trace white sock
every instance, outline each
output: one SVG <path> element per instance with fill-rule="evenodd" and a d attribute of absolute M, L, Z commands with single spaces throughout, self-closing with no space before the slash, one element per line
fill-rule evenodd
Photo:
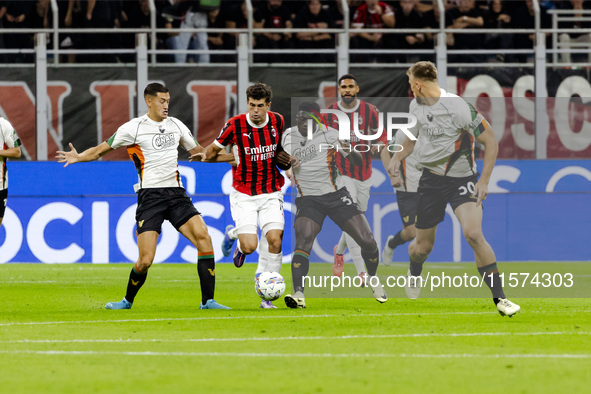
<path fill-rule="evenodd" d="M 341 235 L 341 236 L 337 245 L 336 252 L 337 254 L 342 255 L 343 255 L 348 244 L 346 238 L 346 234 L 343 232 Z"/>
<path fill-rule="evenodd" d="M 263 234 L 259 240 L 258 249 L 259 257 L 258 264 L 257 268 L 255 272 L 255 276 L 260 273 L 267 271 L 269 271 L 267 268 L 269 260 L 268 243 L 266 238 Z"/>
<path fill-rule="evenodd" d="M 364 261 L 362 257 L 361 250 L 360 246 L 347 234 L 347 243 L 349 248 L 350 254 L 358 274 L 362 272 L 366 272 L 366 269 Z"/>
<path fill-rule="evenodd" d="M 276 253 L 278 254 L 271 253 L 269 252 L 268 254 L 267 271 L 275 272 L 279 273 L 281 269 L 282 265 L 282 253 Z"/>

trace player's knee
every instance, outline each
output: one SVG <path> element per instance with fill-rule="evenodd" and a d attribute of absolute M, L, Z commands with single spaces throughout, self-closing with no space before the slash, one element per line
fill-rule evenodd
<path fill-rule="evenodd" d="M 145 273 L 151 266 L 153 261 L 153 257 L 147 256 L 140 256 L 136 264 L 138 268 L 141 273 Z"/>
<path fill-rule="evenodd" d="M 268 238 L 269 250 L 272 253 L 280 253 L 281 251 L 282 246 L 282 242 L 281 238 L 278 237 L 269 239 Z"/>
<path fill-rule="evenodd" d="M 484 241 L 484 237 L 482 231 L 478 230 L 467 230 L 469 231 L 464 231 L 464 236 L 467 242 L 472 246 L 478 245 L 480 243 Z"/>
<path fill-rule="evenodd" d="M 204 234 L 200 234 L 199 237 L 201 241 L 206 243 L 212 245 L 212 242 L 211 237 L 206 231 Z"/>
<path fill-rule="evenodd" d="M 248 255 L 249 254 L 253 253 L 256 249 L 257 247 L 257 243 L 255 242 L 250 242 L 246 241 L 248 242 L 241 242 L 240 244 L 240 248 L 243 253 Z"/>
<path fill-rule="evenodd" d="M 433 243 L 432 243 L 428 241 L 417 241 L 414 245 L 414 254 L 420 257 L 425 258 L 430 254 L 433 248 Z"/>
<path fill-rule="evenodd" d="M 313 245 L 314 239 L 311 235 L 305 235 L 300 234 L 296 235 L 296 249 L 301 250 L 308 252 L 311 250 Z"/>
<path fill-rule="evenodd" d="M 377 244 L 372 235 L 370 231 L 362 236 L 361 241 L 359 245 L 364 252 L 366 252 L 370 253 L 376 250 L 377 248 Z"/>

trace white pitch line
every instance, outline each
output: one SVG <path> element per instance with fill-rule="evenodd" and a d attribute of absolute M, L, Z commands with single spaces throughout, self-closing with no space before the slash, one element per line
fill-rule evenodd
<path fill-rule="evenodd" d="M 0 326 L 41 325 L 66 324 L 81 324 L 104 323 L 146 322 L 175 321 L 189 321 L 212 320 L 226 320 L 249 319 L 282 319 L 287 318 L 291 319 L 298 318 L 325 318 L 334 317 L 338 318 L 367 317 L 401 316 L 432 315 L 450 315 L 467 314 L 471 315 L 486 314 L 491 314 L 496 312 L 443 312 L 421 313 L 405 313 L 373 314 L 345 315 L 341 314 L 303 315 L 294 315 L 262 316 L 258 315 L 240 316 L 214 316 L 186 318 L 164 318 L 142 319 L 99 320 L 77 321 L 56 321 L 34 322 L 22 322 L 0 323 Z"/>
<path fill-rule="evenodd" d="M 453 354 L 423 354 L 401 353 L 395 354 L 373 353 L 263 353 L 247 352 L 243 353 L 233 352 L 149 352 L 151 351 L 137 352 L 97 351 L 69 351 L 55 350 L 43 351 L 21 350 L 0 350 L 0 354 L 13 354 L 54 355 L 88 355 L 147 356 L 182 357 L 208 357 L 212 356 L 225 357 L 255 357 L 259 358 L 264 357 L 278 358 L 282 357 L 319 358 L 495 358 L 499 359 L 504 358 L 531 358 L 542 359 L 546 358 L 555 359 L 591 359 L 591 354 L 487 354 L 469 354 L 465 353 Z"/>
<path fill-rule="evenodd" d="M 232 342 L 255 341 L 279 341 L 302 340 L 320 340 L 349 339 L 382 339 L 405 338 L 438 337 L 467 337 L 490 336 L 535 336 L 558 335 L 591 335 L 591 332 L 477 332 L 475 333 L 424 333 L 402 334 L 366 335 L 323 336 L 298 336 L 276 337 L 256 337 L 234 338 L 196 338 L 174 339 L 125 339 L 121 338 L 115 339 L 68 339 L 64 340 L 56 339 L 29 339 L 0 341 L 0 343 L 14 344 L 19 343 L 120 343 L 165 342 L 169 343 L 188 342 Z"/>
<path fill-rule="evenodd" d="M 239 316 L 217 316 L 184 318 L 163 318 L 141 319 L 98 320 L 76 321 L 52 321 L 30 322 L 20 322 L 0 323 L 1 326 L 49 325 L 72 324 L 124 323 L 129 322 L 152 322 L 175 321 L 192 321 L 215 320 L 230 320 L 253 319 L 284 319 L 307 318 L 351 318 L 360 317 L 365 318 L 369 317 L 408 316 L 466 315 L 478 315 L 497 314 L 493 310 L 486 312 L 432 312 L 384 313 L 356 314 L 352 315 L 334 314 L 308 315 L 291 315 L 263 316 L 259 315 Z M 537 311 L 528 311 L 527 314 L 535 314 L 554 313 L 557 311 L 547 311 L 539 310 Z M 591 310 L 572 310 L 568 313 L 591 313 Z"/>

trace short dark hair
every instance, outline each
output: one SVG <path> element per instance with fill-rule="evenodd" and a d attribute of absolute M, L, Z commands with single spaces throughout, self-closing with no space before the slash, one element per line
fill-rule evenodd
<path fill-rule="evenodd" d="M 165 86 L 159 83 L 151 83 L 146 86 L 146 87 L 144 91 L 144 97 L 149 96 L 157 96 L 158 93 L 169 93 L 169 89 Z"/>
<path fill-rule="evenodd" d="M 351 74 L 343 74 L 338 80 L 338 82 L 339 86 L 341 82 L 346 79 L 351 79 L 355 81 L 356 84 L 357 82 L 357 80 L 355 76 Z"/>
<path fill-rule="evenodd" d="M 437 68 L 432 62 L 428 61 L 421 61 L 414 64 L 407 70 L 406 74 L 415 78 L 431 82 L 437 82 Z"/>
<path fill-rule="evenodd" d="M 300 103 L 298 108 L 298 112 L 304 111 L 305 112 L 319 113 L 320 111 L 320 107 L 318 103 L 311 101 L 305 101 L 301 103 Z"/>
<path fill-rule="evenodd" d="M 267 103 L 271 102 L 272 96 L 272 91 L 270 86 L 264 83 L 258 82 L 253 85 L 249 86 L 246 91 L 247 99 L 251 98 L 254 100 L 258 100 L 265 99 L 266 104 Z"/>

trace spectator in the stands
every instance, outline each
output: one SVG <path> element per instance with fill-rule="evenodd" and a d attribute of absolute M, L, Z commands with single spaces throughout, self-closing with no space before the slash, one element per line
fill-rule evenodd
<path fill-rule="evenodd" d="M 437 5 L 437 0 L 432 0 L 433 7 L 430 11 L 424 12 L 422 17 L 422 21 L 424 28 L 429 29 L 440 29 L 440 13 L 439 9 Z M 428 49 L 434 49 L 437 33 L 427 32 L 425 34 L 425 40 L 423 44 L 423 48 Z M 423 55 L 423 60 L 435 61 L 435 55 Z M 447 46 L 453 41 L 453 37 L 451 33 L 447 33 L 446 36 Z M 452 1 L 447 0 L 454 5 Z"/>
<path fill-rule="evenodd" d="M 4 15 L 4 28 L 11 29 L 24 29 L 29 28 L 33 12 L 34 12 L 35 3 L 30 1 L 20 1 L 8 1 L 3 4 L 6 8 Z M 4 35 L 4 43 L 6 47 L 10 49 L 33 48 L 33 35 L 29 33 L 8 33 Z M 7 62 L 14 63 L 32 62 L 34 57 L 30 54 L 15 53 L 17 54 L 8 54 L 5 58 Z"/>
<path fill-rule="evenodd" d="M 267 0 L 257 8 L 254 14 L 254 28 L 261 29 L 271 29 L 292 28 L 291 14 L 287 7 L 283 4 L 283 0 Z M 272 49 L 277 50 L 293 48 L 292 33 L 267 32 L 256 34 L 256 49 Z M 258 54 L 254 57 L 257 62 L 271 63 L 292 58 L 291 54 L 270 53 L 268 54 Z"/>
<path fill-rule="evenodd" d="M 344 28 L 344 12 L 341 0 L 332 0 L 329 4 L 327 10 L 330 16 L 333 21 L 334 27 L 340 29 Z M 350 10 L 350 22 L 352 17 L 352 13 Z"/>
<path fill-rule="evenodd" d="M 221 31 L 217 32 L 212 32 L 208 33 L 208 43 L 209 49 L 214 50 L 220 50 L 224 49 L 224 42 L 223 37 L 224 33 Z M 208 28 L 225 28 L 225 22 L 222 18 L 219 7 L 213 10 L 208 12 Z M 213 63 L 223 62 L 226 58 L 222 55 L 212 53 L 210 56 L 210 61 Z"/>
<path fill-rule="evenodd" d="M 416 11 L 421 15 L 433 9 L 433 5 L 432 1 L 428 0 L 417 0 L 416 4 L 415 5 L 415 11 Z"/>
<path fill-rule="evenodd" d="M 573 29 L 573 32 L 563 33 L 559 34 L 560 49 L 584 49 L 588 52 L 584 59 L 586 61 L 591 62 L 591 33 L 577 33 L 577 29 L 587 29 L 591 28 L 591 15 L 587 14 L 577 13 L 575 11 L 574 15 L 567 15 L 570 17 L 575 17 L 579 18 L 586 17 L 587 20 L 567 21 L 559 23 L 559 28 Z M 588 4 L 584 4 L 583 0 L 570 0 L 563 9 L 578 11 L 589 9 Z M 571 63 L 573 57 L 576 59 L 581 56 L 576 55 L 572 55 L 568 52 L 560 53 L 560 60 L 564 63 Z"/>
<path fill-rule="evenodd" d="M 354 32 L 351 38 L 350 47 L 356 49 L 363 49 L 380 50 L 384 48 L 384 33 L 372 33 L 362 31 L 368 28 L 372 29 L 393 28 L 395 25 L 395 17 L 392 8 L 387 4 L 378 0 L 366 0 L 366 3 L 357 8 L 354 13 L 352 27 L 360 33 Z M 352 56 L 352 62 L 374 62 L 380 60 L 387 60 L 387 56 L 373 54 L 371 50 L 365 53 Z"/>
<path fill-rule="evenodd" d="M 233 29 L 237 28 L 244 29 L 248 28 L 248 15 L 247 6 L 245 0 L 243 2 L 234 6 L 228 13 L 225 22 L 226 28 Z M 224 44 L 227 48 L 231 49 L 235 49 L 237 44 L 238 37 L 238 33 L 228 33 L 224 38 Z M 256 37 L 253 36 L 253 48 L 256 44 Z"/>
<path fill-rule="evenodd" d="M 121 16 L 121 27 L 126 28 L 142 28 L 147 29 L 151 28 L 151 13 L 149 0 L 132 0 L 130 1 L 124 1 L 122 5 Z M 155 0 L 155 6 L 156 28 L 167 28 L 167 20 L 163 15 L 163 10 L 171 4 L 166 0 Z M 134 48 L 136 43 L 135 38 L 135 34 L 131 33 L 122 35 L 123 40 L 121 48 Z M 156 36 L 156 49 L 167 49 L 168 47 L 166 42 L 169 35 L 164 33 L 158 33 Z M 131 53 L 119 57 L 126 62 L 134 62 L 135 54 Z M 171 55 L 158 55 L 158 62 L 168 62 L 172 60 Z M 148 33 L 148 46 L 151 47 L 151 42 L 152 36 Z"/>
<path fill-rule="evenodd" d="M 505 29 L 510 27 L 511 18 L 504 8 L 504 2 L 501 0 L 492 0 L 487 10 L 483 12 L 484 22 L 484 28 L 491 30 L 491 33 L 487 33 L 485 38 L 484 47 L 490 49 L 511 49 L 513 46 L 513 36 L 509 33 L 495 33 L 494 29 Z M 489 59 L 495 59 L 501 62 L 505 61 L 505 53 L 497 53 L 499 54 L 489 56 Z"/>
<path fill-rule="evenodd" d="M 168 29 L 176 29 L 180 28 L 181 23 L 187 10 L 179 6 L 178 0 L 171 0 L 168 5 L 162 8 L 158 13 L 164 18 L 164 27 Z M 171 32 L 166 34 L 165 40 L 166 48 L 172 50 L 180 49 L 179 32 Z M 166 57 L 167 61 L 172 62 L 176 62 L 176 54 L 172 54 Z M 195 49 L 190 46 L 194 44 L 192 42 L 188 49 Z M 183 60 L 179 55 L 179 61 Z"/>
<path fill-rule="evenodd" d="M 207 28 L 208 22 L 208 18 L 207 13 L 219 6 L 219 1 L 212 5 L 203 5 L 198 1 L 187 1 L 190 5 L 181 23 L 180 29 L 189 28 Z M 208 50 L 208 34 L 204 32 L 193 33 L 180 31 L 178 38 L 179 49 L 187 49 Z M 189 57 L 187 53 L 180 53 L 175 55 L 175 61 L 178 63 L 185 63 L 187 60 L 199 63 L 210 63 L 210 53 L 202 53 Z"/>
<path fill-rule="evenodd" d="M 463 29 L 482 28 L 484 25 L 484 19 L 479 9 L 475 8 L 475 0 L 460 0 L 457 8 L 450 9 L 446 14 L 446 23 L 448 28 L 455 29 Z M 450 49 L 459 50 L 480 49 L 483 38 L 482 34 L 452 33 L 452 40 L 448 44 Z M 478 54 L 464 54 L 460 55 L 449 55 L 449 62 L 474 63 L 478 63 L 483 61 L 484 57 Z"/>
<path fill-rule="evenodd" d="M 0 0 L 0 29 L 4 29 L 4 17 L 6 13 L 7 9 L 6 2 L 5 0 Z M 0 49 L 4 49 L 6 48 L 4 44 L 4 34 L 0 34 Z M 4 54 L 0 54 L 0 63 L 4 63 L 5 56 Z"/>
<path fill-rule="evenodd" d="M 60 28 L 81 28 L 83 25 L 83 17 L 80 0 L 58 0 L 58 24 Z M 81 34 L 75 33 L 59 33 L 59 45 L 60 49 L 70 50 L 80 48 L 82 38 Z M 63 54 L 60 59 L 61 62 L 74 63 L 76 60 L 76 54 Z"/>
<path fill-rule="evenodd" d="M 303 32 L 298 32 L 296 36 L 299 48 L 322 49 L 335 48 L 335 42 L 332 34 L 325 32 L 319 32 L 314 30 L 319 29 L 334 28 L 333 22 L 328 12 L 322 8 L 321 0 L 308 0 L 306 5 L 298 14 L 295 19 L 294 24 L 294 28 L 306 28 L 310 30 Z M 306 62 L 334 62 L 335 56 L 327 53 L 325 54 L 313 54 L 293 56 L 294 59 L 299 58 Z"/>
<path fill-rule="evenodd" d="M 290 15 L 290 20 L 294 20 L 300 10 L 306 6 L 306 0 L 284 0 L 283 2 L 283 6 L 289 11 Z M 264 3 L 268 0 L 259 0 L 260 3 Z"/>
<path fill-rule="evenodd" d="M 120 26 L 119 16 L 120 12 L 120 2 L 116 1 L 112 2 L 107 0 L 80 0 L 83 16 L 83 26 L 88 29 L 111 29 Z M 111 49 L 117 46 L 118 38 L 114 33 L 84 33 L 81 35 L 84 49 Z M 89 63 L 94 63 L 115 62 L 118 58 L 111 53 L 102 53 L 100 54 L 85 54 L 79 56 L 81 61 Z"/>
<path fill-rule="evenodd" d="M 424 26 L 423 21 L 419 13 L 415 10 L 416 0 L 400 0 L 399 4 L 400 9 L 396 10 L 396 29 L 422 29 Z M 411 50 L 414 49 L 422 49 L 425 41 L 425 37 L 424 33 L 419 32 L 415 33 L 406 33 L 396 34 L 392 36 L 393 40 L 393 45 L 390 45 L 397 49 Z M 408 52 L 405 54 L 397 54 L 394 58 L 400 62 L 414 63 L 422 59 L 422 55 L 414 54 Z"/>
<path fill-rule="evenodd" d="M 511 15 L 511 28 L 531 29 L 535 28 L 535 16 L 532 0 L 525 0 L 525 4 L 516 9 L 513 15 Z M 516 34 L 513 35 L 513 46 L 517 49 L 534 49 L 535 33 Z M 529 55 L 521 54 L 514 56 L 507 56 L 508 60 L 506 61 L 529 62 L 533 61 L 533 53 Z M 551 24 L 545 7 L 540 7 L 541 15 L 541 28 L 549 28 Z M 549 36 L 547 37 L 546 43 L 548 48 L 550 47 Z"/>

